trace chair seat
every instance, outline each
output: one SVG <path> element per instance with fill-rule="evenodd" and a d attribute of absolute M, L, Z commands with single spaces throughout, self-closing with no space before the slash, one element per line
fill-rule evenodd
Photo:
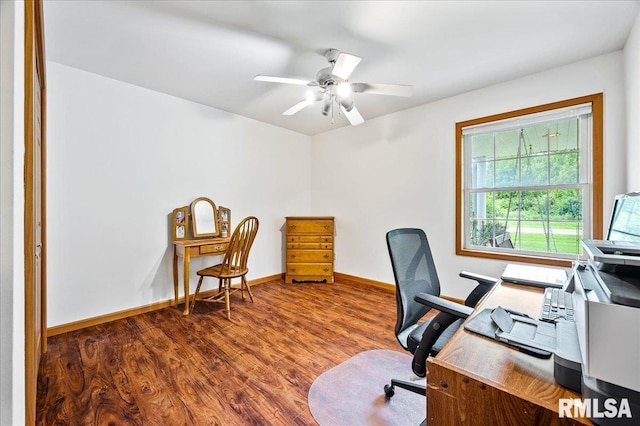
<path fill-rule="evenodd" d="M 424 332 L 434 317 L 421 323 L 416 326 L 405 331 L 404 336 L 406 336 L 406 344 L 405 348 L 412 353 L 415 353 L 416 349 L 419 345 Z M 463 321 L 462 319 L 458 319 L 443 331 L 432 347 L 430 353 L 431 356 L 435 356 L 443 347 L 455 332 L 459 328 Z"/>
<path fill-rule="evenodd" d="M 244 275 L 248 272 L 248 268 L 228 267 L 223 267 L 222 263 L 213 266 L 205 268 L 201 270 L 197 271 L 197 275 L 202 276 L 207 276 L 221 278 L 235 278 Z"/>

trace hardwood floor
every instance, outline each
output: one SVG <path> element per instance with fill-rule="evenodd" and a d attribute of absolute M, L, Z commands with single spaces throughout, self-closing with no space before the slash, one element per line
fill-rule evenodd
<path fill-rule="evenodd" d="M 198 303 L 193 314 L 184 318 L 180 307 L 172 307 L 52 337 L 41 362 L 37 396 L 37 425 L 315 425 L 307 404 L 308 389 L 318 375 L 360 352 L 372 349 L 388 349 L 402 351 L 394 336 L 395 313 L 395 294 L 384 289 L 352 282 L 340 282 L 333 284 L 286 284 L 280 280 L 251 287 L 256 302 L 242 301 L 239 292 L 232 296 L 231 322 L 224 317 L 224 305 Z"/>

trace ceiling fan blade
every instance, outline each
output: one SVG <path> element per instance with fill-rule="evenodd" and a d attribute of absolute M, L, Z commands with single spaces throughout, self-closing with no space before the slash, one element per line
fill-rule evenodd
<path fill-rule="evenodd" d="M 336 76 L 346 81 L 353 71 L 360 62 L 361 58 L 356 56 L 344 53 L 340 53 L 337 58 L 331 73 Z"/>
<path fill-rule="evenodd" d="M 260 81 L 278 83 L 290 84 L 306 86 L 313 82 L 310 81 L 298 79 L 278 77 L 259 75 L 254 77 L 254 81 Z"/>
<path fill-rule="evenodd" d="M 342 111 L 349 121 L 351 125 L 355 126 L 364 122 L 363 118 L 355 106 L 349 111 L 347 111 L 345 107 L 341 105 L 340 107 Z"/>
<path fill-rule="evenodd" d="M 408 85 L 384 84 L 355 83 L 354 83 L 351 83 L 351 88 L 353 92 L 358 93 L 363 93 L 383 95 L 401 96 L 408 97 L 412 96 L 412 86 Z"/>
<path fill-rule="evenodd" d="M 282 113 L 284 115 L 293 115 L 303 109 L 307 106 L 311 104 L 305 99 L 297 103 L 287 110 Z"/>
<path fill-rule="evenodd" d="M 323 96 L 323 92 L 317 92 L 312 94 L 303 100 L 297 103 L 293 106 L 281 114 L 286 115 L 293 115 L 303 109 L 307 106 L 312 104 L 314 102 L 321 100 Z"/>

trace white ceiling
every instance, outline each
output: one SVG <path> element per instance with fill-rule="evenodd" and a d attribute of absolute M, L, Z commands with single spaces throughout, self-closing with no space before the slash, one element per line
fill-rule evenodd
<path fill-rule="evenodd" d="M 354 94 L 357 108 L 366 120 L 587 58 L 622 49 L 640 9 L 640 1 L 235 1 L 80 1 L 44 0 L 46 56 L 49 60 L 203 104 L 309 135 L 348 125 L 345 116 L 336 116 L 334 122 L 322 115 L 319 102 L 292 116 L 280 114 L 305 97 L 306 87 L 253 81 L 253 77 L 258 74 L 313 80 L 317 71 L 329 65 L 321 53 L 330 47 L 361 57 L 362 61 L 351 76 L 350 82 L 413 84 L 415 94 L 410 98 L 365 94 Z"/>

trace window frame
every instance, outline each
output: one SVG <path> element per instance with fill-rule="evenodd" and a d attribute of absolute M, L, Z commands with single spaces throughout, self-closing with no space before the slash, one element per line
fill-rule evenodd
<path fill-rule="evenodd" d="M 592 108 L 592 122 L 591 173 L 589 185 L 591 194 L 590 217 L 592 222 L 582 224 L 590 227 L 592 239 L 601 239 L 603 235 L 603 93 L 589 95 L 565 100 L 497 114 L 456 123 L 455 133 L 456 143 L 456 255 L 483 258 L 570 267 L 571 261 L 566 259 L 556 258 L 547 253 L 543 253 L 539 256 L 489 251 L 485 251 L 477 248 L 464 248 L 464 241 L 464 176 L 466 172 L 464 162 L 464 147 L 463 128 L 481 125 L 487 123 L 563 108 L 590 103 Z"/>

